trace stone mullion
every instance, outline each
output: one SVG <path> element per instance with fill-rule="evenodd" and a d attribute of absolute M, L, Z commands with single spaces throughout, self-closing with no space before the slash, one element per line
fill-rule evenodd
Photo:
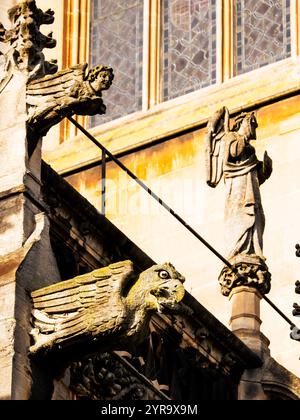
<path fill-rule="evenodd" d="M 151 6 L 151 0 L 144 0 L 144 23 L 143 46 L 143 76 L 142 99 L 142 105 L 143 111 L 147 111 L 149 107 L 149 102 L 150 76 L 150 32 L 151 24 L 150 26 Z"/>
<path fill-rule="evenodd" d="M 63 69 L 80 63 L 89 62 L 89 56 L 90 34 L 89 30 L 90 14 L 90 0 L 64 0 L 64 38 L 65 40 L 63 54 Z M 61 142 L 76 136 L 78 132 L 77 128 L 72 125 L 69 121 L 64 120 L 61 124 Z M 87 118 L 83 116 L 76 116 L 76 119 L 81 125 L 86 126 Z"/>
<path fill-rule="evenodd" d="M 161 92 L 161 23 L 162 18 L 161 15 L 162 6 L 161 8 L 161 0 L 149 0 L 150 11 L 149 16 L 149 27 L 148 31 L 149 35 L 149 44 L 148 85 L 148 104 L 147 108 L 150 108 L 161 102 L 162 95 Z"/>
<path fill-rule="evenodd" d="M 296 58 L 300 53 L 300 13 L 299 15 L 300 7 L 300 0 L 296 0 L 292 2 L 291 3 L 291 37 L 292 57 Z"/>
<path fill-rule="evenodd" d="M 234 0 L 220 0 L 222 11 L 222 23 L 221 27 L 222 35 L 218 35 L 222 37 L 222 50 L 221 54 L 222 58 L 222 71 L 221 82 L 225 82 L 233 76 L 233 63 L 234 61 L 233 56 L 234 52 L 233 25 L 233 14 Z"/>
<path fill-rule="evenodd" d="M 224 33 L 223 24 L 223 0 L 219 0 L 217 3 L 217 18 L 216 16 L 217 22 L 216 21 L 217 29 L 217 52 L 216 50 L 217 58 L 217 65 L 216 70 L 217 74 L 216 83 L 220 85 L 223 81 L 223 31 Z"/>

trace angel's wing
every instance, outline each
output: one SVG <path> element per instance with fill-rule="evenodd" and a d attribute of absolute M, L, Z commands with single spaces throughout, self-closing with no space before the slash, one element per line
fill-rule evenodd
<path fill-rule="evenodd" d="M 209 121 L 207 127 L 207 132 L 205 138 L 205 152 L 206 160 L 207 180 L 207 184 L 211 187 L 216 187 L 220 181 L 223 173 L 223 165 L 224 143 L 223 138 L 226 133 L 229 132 L 229 110 L 225 107 L 223 107 L 217 111 L 216 111 Z"/>
<path fill-rule="evenodd" d="M 121 297 L 123 289 L 133 273 L 133 265 L 131 261 L 126 261 L 117 263 L 111 265 L 77 277 L 73 279 L 54 284 L 50 286 L 40 289 L 31 293 L 34 309 L 42 311 L 50 315 L 57 315 L 80 311 L 88 308 L 96 303 L 108 301 L 112 293 L 116 293 Z"/>
<path fill-rule="evenodd" d="M 76 81 L 81 81 L 85 80 L 87 67 L 89 65 L 85 64 L 80 64 L 64 70 L 58 72 L 52 75 L 47 75 L 41 79 L 35 80 L 31 82 L 27 85 L 27 101 L 28 105 L 37 106 L 41 105 L 43 103 L 49 103 L 65 96 L 66 96 L 66 91 L 72 88 Z"/>

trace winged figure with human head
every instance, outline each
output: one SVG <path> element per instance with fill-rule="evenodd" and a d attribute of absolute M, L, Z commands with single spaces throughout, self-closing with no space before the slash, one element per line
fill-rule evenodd
<path fill-rule="evenodd" d="M 38 8 L 35 0 L 24 0 L 14 5 L 8 12 L 8 17 L 10 21 L 10 28 L 6 29 L 0 22 L 0 94 L 21 75 L 26 86 L 27 118 L 28 137 L 30 141 L 29 156 L 33 152 L 39 139 L 48 133 L 50 128 L 60 122 L 66 117 L 77 115 L 91 116 L 105 113 L 106 109 L 102 97 L 102 91 L 106 90 L 111 86 L 114 76 L 112 68 L 106 65 L 99 65 L 88 70 L 88 63 L 80 64 L 58 71 L 57 60 L 46 60 L 43 50 L 53 48 L 57 45 L 52 32 L 45 36 L 40 30 L 41 25 L 48 25 L 54 23 L 54 12 L 50 8 L 45 12 Z"/>
<path fill-rule="evenodd" d="M 61 70 L 53 75 L 48 75 L 40 79 L 30 82 L 27 87 L 28 121 L 29 132 L 34 136 L 40 137 L 45 135 L 51 127 L 62 121 L 64 117 L 69 117 L 75 115 L 86 115 L 91 116 L 99 114 L 105 114 L 106 110 L 102 97 L 102 91 L 108 90 L 112 83 L 114 76 L 112 67 L 103 65 L 99 65 L 89 70 L 87 64 L 81 64 L 65 70 Z"/>

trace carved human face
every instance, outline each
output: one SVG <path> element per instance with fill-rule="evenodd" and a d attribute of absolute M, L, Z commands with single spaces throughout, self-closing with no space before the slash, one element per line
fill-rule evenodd
<path fill-rule="evenodd" d="M 99 72 L 96 79 L 92 82 L 91 83 L 92 88 L 97 92 L 99 92 L 103 90 L 107 90 L 111 86 L 113 77 L 111 73 L 112 72 L 106 71 L 108 70 L 104 70 L 100 72 Z"/>
<path fill-rule="evenodd" d="M 257 121 L 255 116 L 253 113 L 248 115 L 243 119 L 239 132 L 240 134 L 244 135 L 247 140 L 256 140 L 256 135 Z"/>

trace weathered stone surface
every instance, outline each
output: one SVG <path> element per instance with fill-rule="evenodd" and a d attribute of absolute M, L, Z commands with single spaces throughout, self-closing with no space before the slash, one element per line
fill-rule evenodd
<path fill-rule="evenodd" d="M 1 217 L 0 236 L 0 255 L 6 255 L 22 247 L 24 239 L 24 199 L 21 193 L 17 195 L 13 195 L 4 199 L 0 200 L 0 213 Z M 7 268 L 2 267 L 2 270 L 7 270 Z"/>
<path fill-rule="evenodd" d="M 239 400 L 300 400 L 300 379 L 282 366 L 271 357 L 266 357 L 262 369 L 256 369 L 246 370 L 243 375 L 239 387 Z"/>
<path fill-rule="evenodd" d="M 32 78 L 54 73 L 57 69 L 56 63 L 46 61 L 42 52 L 46 48 L 55 48 L 56 42 L 52 37 L 52 32 L 45 36 L 40 31 L 40 26 L 53 23 L 54 19 L 54 12 L 49 9 L 44 13 L 41 9 L 37 8 L 35 0 L 26 0 L 12 7 L 8 12 L 9 19 L 11 23 L 11 27 L 7 31 L 1 23 L 0 26 L 0 42 L 5 43 L 9 45 L 9 49 L 6 55 L 6 62 L 2 63 L 3 68 L 8 74 L 4 73 L 4 77 L 2 81 L 2 88 L 6 86 L 7 80 L 9 81 L 10 70 L 13 71 L 14 69 L 25 72 Z"/>
<path fill-rule="evenodd" d="M 0 369 L 1 373 L 0 378 L 0 399 L 10 399 L 12 390 L 12 375 L 13 367 L 14 345 L 14 338 L 13 340 L 15 330 L 16 322 L 14 318 L 8 318 L 0 320 Z"/>
<path fill-rule="evenodd" d="M 71 391 L 69 387 L 69 379 L 67 384 L 64 379 L 64 378 L 60 380 L 54 380 L 53 382 L 54 386 L 54 390 L 53 394 L 51 398 L 53 400 L 64 400 L 62 401 L 69 400 L 74 400 L 74 392 Z"/>
<path fill-rule="evenodd" d="M 9 400 L 11 399 L 12 387 L 12 371 L 11 362 L 12 354 L 8 354 L 10 355 L 6 357 L 1 355 L 0 367 L 1 371 L 0 380 L 0 400 Z"/>
<path fill-rule="evenodd" d="M 1 313 L 0 320 L 0 363 L 5 360 L 5 373 L 7 382 L 11 384 L 9 393 L 7 387 L 0 388 L 0 398 L 9 399 L 28 399 L 31 391 L 32 380 L 30 362 L 28 358 L 28 349 L 30 345 L 30 321 L 31 305 L 29 291 L 49 284 L 49 274 L 52 281 L 59 280 L 59 274 L 50 244 L 49 233 L 49 225 L 44 214 L 40 214 L 35 217 L 35 229 L 24 244 L 17 250 L 0 258 L 0 309 Z"/>
<path fill-rule="evenodd" d="M 0 279 L 1 283 L 0 288 L 0 322 L 9 319 L 13 319 L 14 317 L 14 313 L 15 309 L 14 307 L 15 297 L 15 293 L 16 287 L 14 282 L 10 282 L 6 284 L 2 283 L 3 278 L 1 275 Z M 14 277 L 12 276 L 9 278 L 11 279 Z M 1 266 L 1 261 L 0 263 L 0 268 Z"/>
<path fill-rule="evenodd" d="M 241 379 L 239 386 L 238 396 L 238 400 L 247 401 L 264 400 L 268 400 L 261 383 L 262 371 L 261 369 L 255 369 L 251 370 L 246 370 Z"/>
<path fill-rule="evenodd" d="M 298 377 L 288 370 L 279 364 L 277 361 L 270 357 L 265 362 L 264 366 L 262 370 L 261 381 L 264 391 L 267 396 L 268 400 L 300 400 L 300 381 Z"/>
<path fill-rule="evenodd" d="M 14 352 L 13 342 L 13 335 L 16 323 L 14 319 L 12 318 L 8 319 L 2 320 L 0 324 L 0 350 L 1 358 L 3 357 L 4 359 L 9 356 L 12 356 Z"/>
<path fill-rule="evenodd" d="M 31 293 L 33 301 L 33 324 L 34 328 L 31 333 L 35 343 L 30 349 L 31 354 L 55 352 L 63 354 L 64 349 L 72 359 L 79 347 L 83 354 L 91 353 L 94 348 L 101 350 L 119 350 L 127 346 L 134 346 L 145 338 L 148 332 L 148 325 L 152 314 L 158 311 L 172 310 L 177 308 L 184 295 L 183 278 L 174 268 L 171 264 L 157 265 L 140 274 L 138 278 L 134 274 L 132 261 L 126 261 L 111 265 L 73 279 L 40 289 Z"/>
<path fill-rule="evenodd" d="M 28 350 L 30 346 L 30 337 L 29 332 L 31 327 L 30 325 L 31 309 L 30 292 L 37 287 L 43 287 L 51 282 L 60 280 L 60 276 L 50 243 L 49 232 L 49 224 L 45 214 L 40 214 L 36 216 L 36 228 L 22 248 L 26 253 L 17 271 L 15 279 L 16 283 L 15 304 L 15 314 L 16 326 L 14 336 L 14 348 L 13 383 L 13 388 L 12 399 L 28 399 L 31 393 L 32 383 L 38 380 L 38 374 L 32 375 L 32 369 L 30 361 L 28 357 Z"/>
<path fill-rule="evenodd" d="M 14 76 L 13 80 L 0 96 L 0 108 L 6 112 L 0 112 L 0 191 L 8 190 L 23 183 L 23 179 L 26 171 L 27 148 L 26 135 L 26 121 L 27 117 L 26 110 L 26 77 L 22 74 L 18 74 Z"/>

